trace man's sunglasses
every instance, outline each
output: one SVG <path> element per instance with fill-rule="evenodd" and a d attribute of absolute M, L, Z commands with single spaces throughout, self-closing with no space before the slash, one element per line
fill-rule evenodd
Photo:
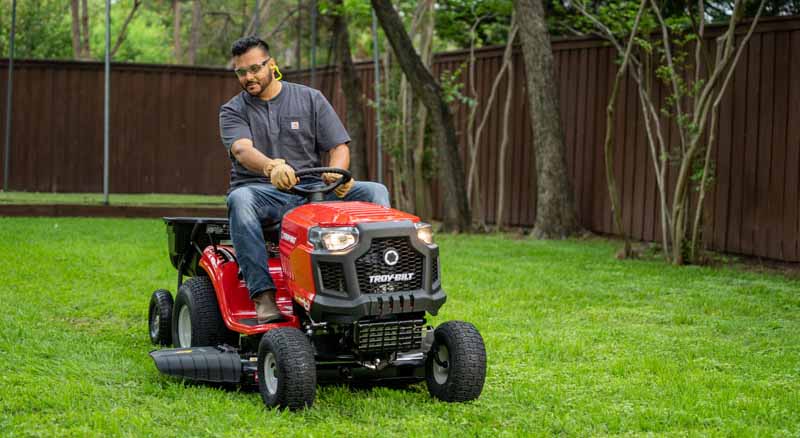
<path fill-rule="evenodd" d="M 259 64 L 254 64 L 248 67 L 244 68 L 235 69 L 234 72 L 237 77 L 242 77 L 246 76 L 248 72 L 254 75 L 258 74 L 261 70 L 272 57 L 268 57 L 268 58 Z"/>

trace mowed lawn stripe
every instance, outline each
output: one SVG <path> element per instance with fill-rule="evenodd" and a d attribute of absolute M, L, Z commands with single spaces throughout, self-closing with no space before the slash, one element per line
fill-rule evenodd
<path fill-rule="evenodd" d="M 471 404 L 447 404 L 431 400 L 423 383 L 404 390 L 384 388 L 359 389 L 337 386 L 321 386 L 314 409 L 299 413 L 265 411 L 257 392 L 183 383 L 159 374 L 149 357 L 146 314 L 150 292 L 157 288 L 175 289 L 176 275 L 168 260 L 165 227 L 159 220 L 0 218 L 0 243 L 3 247 L 0 337 L 0 430 L 9 435 L 71 436 L 146 435 L 154 436 L 251 435 L 319 436 L 352 435 L 411 436 L 484 436 L 666 434 L 797 436 L 800 432 L 800 281 L 776 275 L 696 267 L 675 268 L 658 261 L 619 261 L 614 258 L 615 245 L 601 239 L 544 242 L 507 236 L 436 236 L 441 247 L 443 283 L 449 298 L 439 315 L 428 320 L 435 324 L 454 319 L 470 321 L 479 328 L 487 344 L 488 375 L 482 398 Z"/>

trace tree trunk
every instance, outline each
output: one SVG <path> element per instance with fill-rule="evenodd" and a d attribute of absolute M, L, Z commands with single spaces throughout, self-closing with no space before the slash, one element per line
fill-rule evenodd
<path fill-rule="evenodd" d="M 263 0 L 258 3 L 258 10 L 253 12 L 253 17 L 250 21 L 247 28 L 242 36 L 254 35 L 262 39 L 264 34 L 260 31 L 267 26 L 267 22 L 270 17 L 270 15 L 272 4 L 272 0 Z"/>
<path fill-rule="evenodd" d="M 514 40 L 519 29 L 516 14 L 512 13 L 511 24 L 505 50 L 503 56 L 503 63 L 501 68 L 501 72 L 498 76 L 502 75 L 502 70 L 507 70 L 507 77 L 506 100 L 504 104 L 502 124 L 502 135 L 498 153 L 497 182 L 498 180 L 497 199 L 497 205 L 495 227 L 497 231 L 502 231 L 505 208 L 504 201 L 506 191 L 505 186 L 506 152 L 509 141 L 510 132 L 510 114 L 515 86 L 514 79 L 514 69 L 513 58 Z"/>
<path fill-rule="evenodd" d="M 553 73 L 553 57 L 542 0 L 514 0 L 514 7 L 519 21 L 523 56 L 526 69 L 526 82 L 534 136 L 534 147 L 537 176 L 537 205 L 536 218 L 533 233 L 534 237 L 547 239 L 563 238 L 576 233 L 581 229 L 576 216 L 572 186 L 567 173 L 563 136 L 561 129 L 559 106 Z"/>
<path fill-rule="evenodd" d="M 196 65 L 196 58 L 200 37 L 200 29 L 202 25 L 202 8 L 200 0 L 193 0 L 192 17 L 189 46 L 188 49 L 188 63 L 192 65 Z"/>
<path fill-rule="evenodd" d="M 82 42 L 81 46 L 82 52 L 82 59 L 91 59 L 90 43 L 89 28 L 89 23 L 88 0 L 82 0 L 81 20 L 82 36 Z"/>
<path fill-rule="evenodd" d="M 431 202 L 431 193 L 430 186 L 427 182 L 424 173 L 425 141 L 425 133 L 427 125 L 427 109 L 422 102 L 417 102 L 418 112 L 416 138 L 413 153 L 414 169 L 413 173 L 415 190 L 414 195 L 414 210 L 418 216 L 429 219 L 432 214 L 430 206 Z M 434 5 L 430 4 L 427 12 L 423 17 L 421 24 L 422 29 L 420 37 L 420 52 L 423 62 L 428 69 L 431 65 L 433 60 L 433 39 L 435 28 Z"/>
<path fill-rule="evenodd" d="M 443 91 L 430 72 L 425 66 L 415 50 L 399 16 L 392 4 L 391 0 L 371 0 L 378 19 L 391 45 L 401 67 L 409 81 L 415 94 L 428 108 L 436 134 L 440 150 L 438 159 L 444 194 L 444 228 L 453 231 L 466 231 L 470 229 L 471 216 L 466 194 L 463 164 L 458 148 L 458 142 L 451 112 L 443 97 Z"/>
<path fill-rule="evenodd" d="M 173 43 L 175 64 L 180 64 L 182 59 L 181 30 L 181 9 L 180 0 L 172 0 L 173 10 Z"/>
<path fill-rule="evenodd" d="M 414 108 L 416 104 L 408 79 L 404 75 L 400 82 L 399 97 L 400 107 L 399 128 L 400 140 L 397 144 L 399 148 L 399 156 L 395 161 L 394 172 L 399 172 L 399 178 L 403 204 L 398 204 L 398 208 L 418 215 L 420 214 L 416 207 L 416 195 L 421 186 L 417 186 L 417 179 L 415 174 L 414 147 L 411 142 L 416 140 L 415 132 L 417 128 L 417 113 Z M 420 33 L 422 22 L 433 7 L 433 0 L 421 0 L 417 5 L 411 20 L 408 36 L 413 46 Z M 418 42 L 416 47 L 421 54 L 422 43 Z M 426 68 L 429 68 L 424 59 L 422 61 Z M 425 55 L 420 55 L 422 60 Z"/>
<path fill-rule="evenodd" d="M 72 22 L 71 20 L 72 39 L 73 57 L 76 59 L 81 59 L 82 55 L 80 27 L 79 0 L 71 0 L 70 6 L 71 8 L 71 14 Z"/>
<path fill-rule="evenodd" d="M 295 60 L 296 64 L 294 66 L 295 69 L 301 69 L 302 59 L 302 41 L 303 19 L 303 9 L 302 0 L 298 0 L 298 13 L 296 23 L 296 32 L 295 49 L 294 47 L 295 55 Z"/>
<path fill-rule="evenodd" d="M 351 55 L 347 25 L 347 20 L 343 6 L 343 0 L 334 0 L 334 4 L 339 10 L 333 18 L 332 24 L 336 50 L 336 58 L 341 67 L 342 74 L 341 79 L 342 89 L 346 97 L 347 126 L 351 137 L 350 149 L 351 159 L 351 171 L 354 177 L 359 180 L 364 180 L 368 178 L 368 162 L 366 134 L 363 111 L 364 105 L 361 89 L 361 81 L 355 69 Z"/>

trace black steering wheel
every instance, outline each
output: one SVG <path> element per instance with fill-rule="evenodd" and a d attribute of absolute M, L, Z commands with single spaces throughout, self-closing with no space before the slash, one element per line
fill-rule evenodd
<path fill-rule="evenodd" d="M 349 182 L 352 178 L 351 174 L 348 170 L 332 167 L 315 167 L 296 171 L 295 176 L 299 178 L 308 175 L 318 175 L 320 176 L 324 173 L 333 173 L 341 175 L 343 177 L 330 184 L 309 188 L 294 186 L 289 190 L 294 194 L 307 197 L 311 201 L 320 201 L 324 199 L 323 196 L 333 191 L 341 185 Z"/>

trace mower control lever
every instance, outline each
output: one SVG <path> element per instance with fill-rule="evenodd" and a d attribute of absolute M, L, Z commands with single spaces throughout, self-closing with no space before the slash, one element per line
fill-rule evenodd
<path fill-rule="evenodd" d="M 295 175 L 299 178 L 306 175 L 318 175 L 320 176 L 324 173 L 335 173 L 343 176 L 332 183 L 309 188 L 295 186 L 290 189 L 292 193 L 305 197 L 311 202 L 318 202 L 324 200 L 324 195 L 331 192 L 341 185 L 352 179 L 351 173 L 347 170 L 333 167 L 318 167 L 295 171 Z"/>

